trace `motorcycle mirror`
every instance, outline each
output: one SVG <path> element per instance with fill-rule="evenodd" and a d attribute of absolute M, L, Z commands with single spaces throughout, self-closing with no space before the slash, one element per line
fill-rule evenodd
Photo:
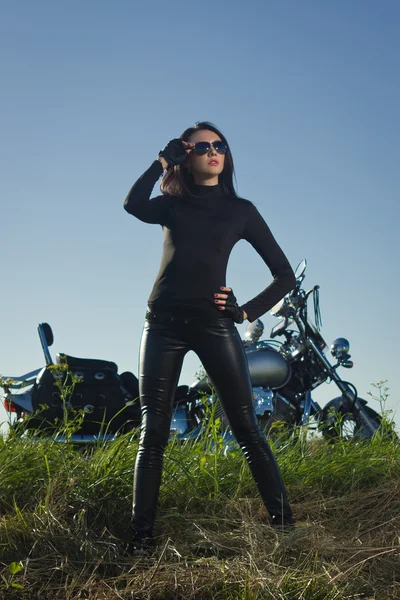
<path fill-rule="evenodd" d="M 304 274 L 305 270 L 306 270 L 307 262 L 305 258 L 303 258 L 298 265 L 295 271 L 295 278 L 297 279 L 301 278 Z"/>
<path fill-rule="evenodd" d="M 262 336 L 264 329 L 264 327 L 263 322 L 259 319 L 257 319 L 257 320 L 250 323 L 247 327 L 244 336 L 246 339 L 250 340 L 255 343 Z"/>

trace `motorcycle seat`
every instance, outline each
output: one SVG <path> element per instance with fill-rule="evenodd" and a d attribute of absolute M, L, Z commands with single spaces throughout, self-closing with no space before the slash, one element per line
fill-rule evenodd
<path fill-rule="evenodd" d="M 207 375 L 201 379 L 197 381 L 191 386 L 194 391 L 210 394 L 211 393 L 212 385 L 210 380 Z"/>
<path fill-rule="evenodd" d="M 176 388 L 176 391 L 174 397 L 174 404 L 175 404 L 186 401 L 189 390 L 189 386 L 187 385 L 181 385 Z"/>
<path fill-rule="evenodd" d="M 60 364 L 65 361 L 70 368 L 77 369 L 81 368 L 86 369 L 92 369 L 101 371 L 104 370 L 112 371 L 116 373 L 118 372 L 118 366 L 113 362 L 104 360 L 96 359 L 80 358 L 67 355 L 63 354 L 56 354 L 56 364 Z"/>

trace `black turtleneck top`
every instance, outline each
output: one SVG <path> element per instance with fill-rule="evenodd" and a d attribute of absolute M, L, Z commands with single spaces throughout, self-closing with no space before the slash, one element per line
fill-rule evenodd
<path fill-rule="evenodd" d="M 268 311 L 295 286 L 294 273 L 287 259 L 257 208 L 248 200 L 224 193 L 220 184 L 210 186 L 195 184 L 193 192 L 199 197 L 187 195 L 181 197 L 164 194 L 150 199 L 153 188 L 163 171 L 162 164 L 156 159 L 133 185 L 124 202 L 125 210 L 144 222 L 163 225 L 164 243 L 160 267 L 148 301 L 151 310 L 171 314 L 180 314 L 184 316 L 201 316 L 224 318 L 224 311 L 220 311 L 214 301 L 214 293 L 222 293 L 219 286 L 226 286 L 226 272 L 229 256 L 234 245 L 241 239 L 247 240 L 264 260 L 274 277 L 273 282 L 259 294 L 240 306 L 248 315 L 248 321 L 253 321 Z"/>

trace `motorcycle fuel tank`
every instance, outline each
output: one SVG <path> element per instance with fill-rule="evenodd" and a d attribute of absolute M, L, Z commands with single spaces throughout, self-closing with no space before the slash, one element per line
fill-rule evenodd
<path fill-rule="evenodd" d="M 266 347 L 259 348 L 246 352 L 252 384 L 253 387 L 259 386 L 274 389 L 278 389 L 284 386 L 289 381 L 291 374 L 291 369 L 289 364 L 282 355 L 272 348 Z"/>
<path fill-rule="evenodd" d="M 291 368 L 283 356 L 274 349 L 268 346 L 263 348 L 256 348 L 246 351 L 252 387 L 266 387 L 272 389 L 278 389 L 284 386 L 289 381 L 291 374 Z M 201 392 L 211 393 L 211 382 L 207 376 L 196 382 L 190 387 Z"/>

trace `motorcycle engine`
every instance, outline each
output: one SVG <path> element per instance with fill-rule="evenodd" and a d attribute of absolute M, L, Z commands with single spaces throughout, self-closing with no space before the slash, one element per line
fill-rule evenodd
<path fill-rule="evenodd" d="M 273 401 L 274 407 L 274 411 L 271 417 L 271 422 L 277 421 L 281 421 L 289 424 L 293 424 L 295 422 L 296 410 L 294 406 L 288 402 L 289 401 L 279 393 L 275 392 Z"/>
<path fill-rule="evenodd" d="M 296 410 L 285 398 L 278 393 L 261 387 L 254 387 L 253 392 L 255 411 L 259 419 L 262 419 L 264 426 L 267 421 L 270 423 L 277 421 L 282 421 L 289 424 L 294 423 L 295 420 Z M 220 402 L 218 402 L 215 412 L 215 418 L 220 418 L 222 432 L 230 429 L 230 426 Z"/>

